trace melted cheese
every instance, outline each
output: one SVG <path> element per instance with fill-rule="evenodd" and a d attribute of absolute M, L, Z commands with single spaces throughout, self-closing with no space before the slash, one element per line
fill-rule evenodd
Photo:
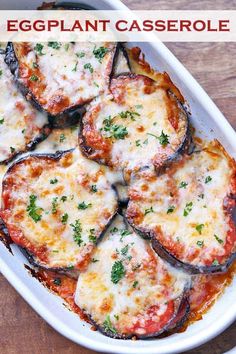
<path fill-rule="evenodd" d="M 161 314 L 165 313 L 169 301 L 178 299 L 183 293 L 189 283 L 190 279 L 186 274 L 176 270 L 161 260 L 150 247 L 149 242 L 144 240 L 132 231 L 127 235 L 122 237 L 122 231 L 128 231 L 120 215 L 112 224 L 101 242 L 98 246 L 93 256 L 94 262 L 89 265 L 88 269 L 79 276 L 75 298 L 76 304 L 92 317 L 92 318 L 98 325 L 103 327 L 108 315 L 113 326 L 119 334 L 134 335 L 134 334 L 141 335 L 146 333 L 145 325 L 145 321 L 148 317 L 148 309 L 152 306 L 158 306 L 158 310 L 156 314 L 156 322 Z M 112 282 L 112 268 L 117 261 L 121 261 L 125 269 L 125 273 L 117 283 Z M 135 329 L 132 327 L 139 321 L 140 325 Z"/>
<path fill-rule="evenodd" d="M 106 227 L 108 222 L 116 211 L 117 205 L 116 193 L 112 188 L 106 177 L 104 168 L 95 163 L 84 158 L 77 148 L 73 153 L 67 153 L 60 159 L 56 161 L 30 157 L 23 163 L 13 166 L 12 174 L 8 173 L 5 178 L 5 184 L 14 183 L 13 187 L 9 186 L 11 202 L 10 212 L 5 221 L 10 230 L 13 225 L 23 234 L 26 239 L 38 249 L 42 246 L 46 248 L 46 255 L 48 259 L 46 263 L 40 259 L 36 260 L 42 265 L 62 268 L 70 266 L 81 268 L 84 260 L 89 257 L 94 247 L 94 243 Z M 41 220 L 36 222 L 29 214 L 27 210 L 32 195 L 36 196 L 36 207 L 42 209 L 37 212 L 41 215 Z M 80 224 L 79 238 L 81 238 L 81 245 L 75 240 L 73 226 L 76 225 L 76 219 Z M 92 186 L 96 186 L 95 191 L 92 190 Z M 63 224 L 63 216 L 67 215 Z M 92 242 L 90 236 L 92 234 Z"/>
<path fill-rule="evenodd" d="M 85 139 L 85 144 L 95 150 L 94 155 L 96 159 L 103 155 L 102 145 L 95 148 L 89 141 L 90 138 L 87 126 L 91 124 L 94 130 L 101 135 L 105 144 L 112 144 L 109 154 L 109 156 L 105 156 L 105 162 L 118 169 L 122 169 L 133 170 L 147 165 L 158 164 L 158 160 L 164 161 L 170 156 L 174 154 L 182 144 L 186 136 L 187 122 L 185 114 L 178 107 L 179 113 L 179 126 L 177 131 L 172 125 L 169 119 L 169 109 L 175 105 L 167 96 L 167 92 L 156 84 L 153 84 L 151 93 L 146 93 L 149 87 L 146 82 L 147 78 L 141 77 L 128 78 L 123 77 L 112 80 L 112 92 L 115 98 L 110 95 L 94 103 L 83 118 L 84 126 L 83 134 Z M 116 125 L 127 131 L 126 136 L 115 138 L 111 135 L 111 130 L 106 130 L 106 126 L 105 119 L 112 118 L 112 126 Z M 163 133 L 168 135 L 168 145 L 161 145 L 159 138 Z M 133 117 L 128 116 L 122 119 L 122 112 L 134 112 Z M 120 88 L 121 82 L 125 80 L 125 84 Z M 122 96 L 122 103 L 116 96 Z"/>
<path fill-rule="evenodd" d="M 17 153 L 27 150 L 27 145 L 39 137 L 42 129 L 45 124 L 47 124 L 47 116 L 39 112 L 30 105 L 24 98 L 18 90 L 15 84 L 12 76 L 7 66 L 4 61 L 4 56 L 0 54 L 0 68 L 1 72 L 0 77 L 1 88 L 0 103 L 0 162 L 7 160 Z"/>
<path fill-rule="evenodd" d="M 30 88 L 40 105 L 51 114 L 55 115 L 71 107 L 82 104 L 91 100 L 106 90 L 109 83 L 109 77 L 111 72 L 116 45 L 115 43 L 102 43 L 97 46 L 93 43 L 89 42 L 70 43 L 50 42 L 55 44 L 54 49 L 48 42 L 48 43 L 27 44 L 27 55 L 24 54 L 24 50 L 25 44 L 15 44 L 14 46 L 20 63 L 20 67 L 27 68 L 29 76 L 35 75 L 37 79 L 32 83 L 30 77 L 21 75 L 20 80 L 23 84 Z M 94 51 L 102 47 L 107 51 L 104 57 L 100 58 L 95 56 Z M 37 45 L 43 46 L 41 50 L 35 49 Z M 37 68 L 33 67 L 36 62 Z"/>
<path fill-rule="evenodd" d="M 129 192 L 131 200 L 128 208 L 127 215 L 136 226 L 150 232 L 154 232 L 155 236 L 166 248 L 170 252 L 182 261 L 196 265 L 211 265 L 216 260 L 224 262 L 228 256 L 225 247 L 231 216 L 224 210 L 224 198 L 230 194 L 232 172 L 232 166 L 229 160 L 218 143 L 212 143 L 200 152 L 196 152 L 179 165 L 178 170 L 174 167 L 160 176 L 150 176 L 145 172 L 137 178 L 131 186 Z"/>

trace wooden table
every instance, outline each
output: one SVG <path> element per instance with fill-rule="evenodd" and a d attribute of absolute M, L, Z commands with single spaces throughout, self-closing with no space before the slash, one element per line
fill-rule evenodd
<path fill-rule="evenodd" d="M 0 352 L 3 354 L 51 354 L 55 353 L 62 354 L 70 354 L 74 353 L 87 354 L 94 354 L 95 352 L 83 348 L 69 341 L 56 332 L 32 310 L 0 274 Z M 223 43 L 169 43 L 168 46 L 205 89 L 225 115 L 236 130 L 236 43 L 229 44 Z M 194 0 L 123 0 L 131 9 L 200 9 L 227 9 L 231 10 L 236 8 L 236 0 L 206 0 L 198 2 Z M 222 334 L 208 343 L 194 350 L 188 352 L 188 354 L 221 354 L 231 349 L 236 346 L 236 324 L 234 324 Z"/>

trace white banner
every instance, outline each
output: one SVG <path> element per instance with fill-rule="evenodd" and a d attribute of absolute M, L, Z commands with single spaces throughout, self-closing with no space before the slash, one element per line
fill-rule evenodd
<path fill-rule="evenodd" d="M 62 11 L 56 10 L 43 11 L 39 10 L 31 11 L 1 11 L 0 12 L 0 42 L 15 41 L 45 42 L 52 41 L 59 41 L 63 42 L 74 41 L 92 41 L 96 42 L 101 41 L 142 42 L 151 42 L 160 40 L 166 42 L 232 42 L 236 41 L 236 11 L 123 11 L 84 11 L 66 10 Z"/>

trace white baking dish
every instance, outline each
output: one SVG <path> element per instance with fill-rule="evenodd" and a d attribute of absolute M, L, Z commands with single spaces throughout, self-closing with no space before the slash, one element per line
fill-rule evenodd
<path fill-rule="evenodd" d="M 12 285 L 31 306 L 54 328 L 64 336 L 79 344 L 100 352 L 119 353 L 151 354 L 162 353 L 179 353 L 200 345 L 220 333 L 236 319 L 236 303 L 235 299 L 236 285 L 236 280 L 227 288 L 225 292 L 201 321 L 195 322 L 185 332 L 176 334 L 166 338 L 134 341 L 127 340 L 125 341 L 108 338 L 98 332 L 91 331 L 89 325 L 80 320 L 79 316 L 69 311 L 63 306 L 60 298 L 52 294 L 35 279 L 30 276 L 24 267 L 26 260 L 18 249 L 13 245 L 14 257 L 9 253 L 1 243 L 0 245 L 0 270 Z M 162 71 L 167 71 L 176 85 L 178 86 L 191 107 L 193 125 L 203 132 L 203 136 L 218 138 L 232 156 L 236 157 L 236 133 L 209 97 L 190 74 L 162 43 L 139 43 L 139 45 L 147 55 L 147 60 L 156 68 Z M 89 4 L 97 9 L 116 10 L 129 10 L 118 0 L 90 0 Z M 17 5 L 17 9 L 33 9 L 42 1 L 21 0 Z M 0 9 L 15 9 L 15 0 L 3 0 L 0 5 Z M 85 0 L 79 2 L 87 4 Z"/>

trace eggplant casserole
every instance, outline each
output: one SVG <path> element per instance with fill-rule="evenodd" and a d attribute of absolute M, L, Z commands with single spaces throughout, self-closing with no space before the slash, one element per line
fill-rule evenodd
<path fill-rule="evenodd" d="M 18 245 L 36 272 L 47 281 L 47 285 L 67 301 L 65 293 L 69 291 L 70 305 L 105 335 L 119 339 L 156 337 L 173 333 L 185 324 L 188 318 L 193 318 L 200 289 L 208 296 L 216 297 L 216 290 L 208 290 L 218 278 L 214 273 L 228 274 L 228 269 L 236 257 L 236 231 L 233 216 L 236 200 L 236 163 L 217 140 L 205 142 L 193 135 L 183 98 L 166 73 L 155 72 L 143 58 L 139 49 L 126 50 L 123 45 L 112 43 L 50 43 L 8 43 L 5 53 L 0 54 L 0 78 L 3 88 L 0 103 L 0 157 L 2 165 L 1 235 L 4 243 Z M 15 157 L 34 147 L 36 151 Z"/>

